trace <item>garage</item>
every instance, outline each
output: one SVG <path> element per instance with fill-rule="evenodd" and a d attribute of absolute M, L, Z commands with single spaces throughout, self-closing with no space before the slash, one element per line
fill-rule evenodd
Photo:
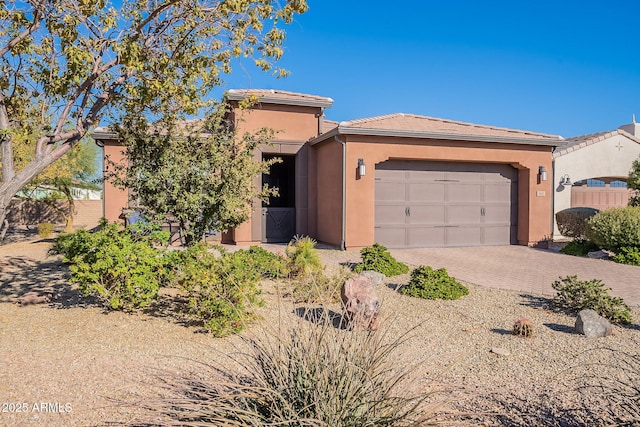
<path fill-rule="evenodd" d="M 375 200 L 374 237 L 376 242 L 391 248 L 497 245 L 517 244 L 517 187 L 518 171 L 508 164 L 421 161 L 392 159 L 375 165 Z"/>

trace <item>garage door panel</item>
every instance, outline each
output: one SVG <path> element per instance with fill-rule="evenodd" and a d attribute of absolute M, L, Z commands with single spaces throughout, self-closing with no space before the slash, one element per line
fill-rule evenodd
<path fill-rule="evenodd" d="M 480 245 L 481 241 L 481 227 L 479 226 L 470 226 L 448 227 L 446 229 L 446 246 L 469 246 Z"/>
<path fill-rule="evenodd" d="M 481 220 L 481 208 L 475 204 L 459 204 L 453 205 L 449 204 L 446 208 L 446 224 L 452 225 L 455 224 L 480 224 Z"/>
<path fill-rule="evenodd" d="M 512 192 L 512 187 L 511 183 L 485 183 L 484 187 L 484 191 L 483 198 L 484 202 L 499 202 L 510 203 Z"/>
<path fill-rule="evenodd" d="M 406 247 L 441 247 L 445 246 L 445 228 L 441 227 L 413 227 L 407 231 L 407 240 Z"/>
<path fill-rule="evenodd" d="M 381 181 L 376 183 L 375 190 L 375 194 L 376 200 L 382 200 L 386 203 L 396 201 L 400 202 L 404 202 L 405 198 L 405 182 L 393 182 Z"/>
<path fill-rule="evenodd" d="M 506 224 L 510 224 L 512 219 L 512 210 L 510 205 L 501 204 L 503 205 L 485 205 L 484 208 L 483 222 L 486 224 L 494 224 L 499 223 Z"/>
<path fill-rule="evenodd" d="M 498 245 L 505 244 L 505 242 L 511 242 L 511 227 L 508 223 L 507 225 L 487 226 L 483 227 L 483 243 L 486 245 Z"/>
<path fill-rule="evenodd" d="M 515 240 L 517 224 L 517 170 L 508 165 L 419 161 L 390 161 L 376 165 L 376 190 L 375 231 L 376 241 L 390 247 L 468 246 L 481 245 L 510 244 Z"/>
<path fill-rule="evenodd" d="M 481 184 L 475 183 L 471 183 L 466 184 L 457 182 L 447 184 L 446 199 L 447 202 L 471 202 L 478 203 L 481 201 L 482 193 L 482 188 Z"/>
<path fill-rule="evenodd" d="M 374 231 L 374 238 L 376 242 L 381 243 L 386 246 L 392 248 L 400 248 L 406 246 L 406 236 L 405 238 L 406 230 L 406 226 L 396 227 L 389 226 L 387 227 L 376 227 Z"/>
<path fill-rule="evenodd" d="M 405 224 L 406 213 L 405 210 L 406 209 L 404 205 L 392 204 L 385 204 L 383 205 L 379 204 L 375 206 L 375 215 L 376 221 L 380 224 L 390 225 L 391 224 Z"/>
<path fill-rule="evenodd" d="M 444 183 L 434 183 L 412 182 L 407 182 L 407 194 L 409 202 L 416 201 L 421 201 L 428 200 L 433 201 L 444 200 L 445 194 L 445 187 Z"/>
<path fill-rule="evenodd" d="M 446 224 L 446 209 L 444 204 L 438 205 L 420 205 L 412 204 L 408 209 L 408 214 L 405 219 L 407 224 L 418 225 L 416 224 L 431 225 L 442 225 Z"/>

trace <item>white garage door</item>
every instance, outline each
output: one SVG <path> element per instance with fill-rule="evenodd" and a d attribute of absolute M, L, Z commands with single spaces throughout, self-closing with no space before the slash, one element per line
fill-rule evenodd
<path fill-rule="evenodd" d="M 376 165 L 375 204 L 375 241 L 388 247 L 431 247 L 497 245 L 517 244 L 517 170 L 509 165 L 394 160 L 390 160 Z"/>

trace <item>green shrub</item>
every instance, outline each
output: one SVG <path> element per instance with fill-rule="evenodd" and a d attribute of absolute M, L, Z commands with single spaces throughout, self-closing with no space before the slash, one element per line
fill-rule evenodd
<path fill-rule="evenodd" d="M 296 277 L 302 275 L 312 275 L 322 270 L 323 266 L 316 248 L 316 241 L 309 237 L 304 237 L 296 236 L 287 246 L 286 251 L 288 268 L 292 277 Z"/>
<path fill-rule="evenodd" d="M 469 289 L 447 274 L 446 269 L 442 268 L 435 270 L 428 266 L 420 266 L 411 272 L 411 278 L 408 284 L 399 290 L 403 294 L 428 299 L 438 299 L 455 300 L 469 293 Z"/>
<path fill-rule="evenodd" d="M 410 367 L 398 363 L 394 353 L 406 337 L 390 338 L 381 332 L 355 331 L 346 332 L 333 327 L 331 319 L 325 312 L 318 325 L 299 324 L 294 330 L 272 334 L 263 332 L 256 338 L 247 340 L 248 350 L 231 356 L 238 364 L 241 370 L 235 375 L 216 369 L 202 381 L 193 377 L 169 378 L 168 383 L 172 392 L 167 400 L 154 401 L 151 408 L 159 425 L 279 426 L 298 427 L 306 426 L 357 427 L 373 426 L 382 427 L 435 425 L 438 418 L 438 412 L 445 400 L 446 389 L 428 393 L 423 392 L 426 386 L 414 387 L 409 378 Z"/>
<path fill-rule="evenodd" d="M 44 239 L 51 237 L 53 233 L 54 227 L 52 223 L 48 222 L 38 223 L 37 230 L 38 236 Z"/>
<path fill-rule="evenodd" d="M 593 217 L 588 221 L 587 238 L 602 248 L 613 250 L 615 253 L 619 248 L 633 246 L 640 247 L 640 207 L 625 207 L 621 208 L 614 208 L 600 212 Z"/>
<path fill-rule="evenodd" d="M 57 246 L 71 263 L 71 282 L 79 284 L 80 291 L 84 294 L 96 296 L 113 309 L 130 309 L 145 306 L 157 298 L 160 283 L 159 278 L 164 261 L 161 252 L 153 248 L 149 239 L 136 240 L 132 234 L 126 231 L 120 232 L 118 224 L 108 224 L 101 230 L 94 233 L 79 232 L 64 236 Z"/>
<path fill-rule="evenodd" d="M 618 263 L 640 266 L 640 248 L 633 246 L 631 247 L 621 247 L 615 254 L 612 259 Z"/>
<path fill-rule="evenodd" d="M 573 312 L 577 312 L 584 309 L 591 309 L 595 311 L 600 315 L 615 323 L 630 323 L 632 320 L 629 306 L 625 304 L 622 298 L 610 296 L 607 288 L 601 280 L 595 279 L 589 281 L 579 280 L 576 275 L 561 278 L 552 284 L 553 289 L 557 291 L 557 295 L 552 302 L 559 308 Z"/>
<path fill-rule="evenodd" d="M 243 249 L 236 251 L 236 256 L 242 257 L 250 268 L 252 268 L 259 272 L 262 277 L 275 279 L 280 278 L 284 278 L 288 276 L 289 272 L 286 258 L 266 250 L 258 246 L 252 246 L 248 249 Z"/>
<path fill-rule="evenodd" d="M 250 320 L 254 318 L 253 308 L 261 303 L 259 298 L 260 292 L 259 286 L 260 274 L 256 269 L 246 263 L 245 254 L 231 253 L 224 252 L 218 256 L 208 251 L 205 244 L 196 244 L 179 254 L 171 255 L 172 266 L 167 262 L 167 268 L 173 269 L 171 283 L 185 292 L 189 301 L 190 313 L 193 317 L 203 322 L 205 328 L 218 337 L 225 336 L 243 330 Z"/>
<path fill-rule="evenodd" d="M 63 262 L 70 263 L 77 256 L 83 254 L 89 250 L 92 240 L 92 234 L 84 229 L 80 229 L 72 233 L 62 233 L 56 238 L 53 245 L 50 250 L 50 253 L 63 255 Z"/>
<path fill-rule="evenodd" d="M 354 267 L 354 272 L 359 273 L 371 270 L 381 273 L 388 277 L 409 273 L 409 267 L 405 264 L 396 260 L 389 252 L 387 248 L 377 243 L 372 246 L 363 248 L 360 252 L 362 257 L 362 262 L 358 264 Z"/>
<path fill-rule="evenodd" d="M 570 242 L 561 249 L 560 253 L 569 255 L 585 257 L 590 252 L 596 251 L 600 250 L 598 246 L 589 241 L 577 239 Z"/>
<path fill-rule="evenodd" d="M 600 210 L 587 207 L 574 207 L 557 212 L 555 215 L 557 225 L 560 232 L 563 236 L 581 240 L 586 239 L 587 222 L 590 218 L 597 214 Z"/>

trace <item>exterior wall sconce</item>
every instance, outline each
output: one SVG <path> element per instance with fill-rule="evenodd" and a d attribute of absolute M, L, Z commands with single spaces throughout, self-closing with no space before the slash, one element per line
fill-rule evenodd
<path fill-rule="evenodd" d="M 543 166 L 539 166 L 539 172 L 538 172 L 541 181 L 546 181 L 547 179 L 547 172 L 545 167 Z"/>
<path fill-rule="evenodd" d="M 565 186 L 571 186 L 572 184 L 572 183 L 568 174 L 564 174 L 561 178 L 560 181 L 560 185 Z"/>
<path fill-rule="evenodd" d="M 366 166 L 363 159 L 359 157 L 358 162 L 358 176 L 361 177 L 365 176 L 366 174 Z"/>

